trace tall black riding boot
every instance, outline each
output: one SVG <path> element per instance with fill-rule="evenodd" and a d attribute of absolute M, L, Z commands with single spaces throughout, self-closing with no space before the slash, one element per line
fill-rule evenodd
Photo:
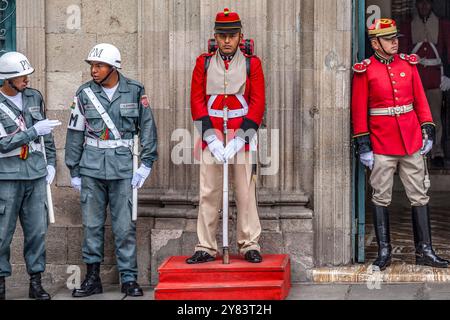
<path fill-rule="evenodd" d="M 6 296 L 6 290 L 5 281 L 5 277 L 0 277 L 0 300 L 5 300 Z"/>
<path fill-rule="evenodd" d="M 440 268 L 447 268 L 450 262 L 437 256 L 434 251 L 432 247 L 430 217 L 428 204 L 427 206 L 412 207 L 412 218 L 415 248 L 416 252 L 416 265 L 422 265 Z"/>
<path fill-rule="evenodd" d="M 74 289 L 72 293 L 72 297 L 86 297 L 94 294 L 98 294 L 103 293 L 102 285 L 100 275 L 100 263 L 93 264 L 87 264 L 87 273 L 85 279 L 81 285 L 81 289 Z"/>
<path fill-rule="evenodd" d="M 30 299 L 43 300 L 50 300 L 51 298 L 49 294 L 43 289 L 41 282 L 41 273 L 35 273 L 30 275 L 30 279 L 29 296 Z"/>
<path fill-rule="evenodd" d="M 391 259 L 392 249 L 390 241 L 389 217 L 389 213 L 387 207 L 385 207 L 374 205 L 373 208 L 373 217 L 374 225 L 378 247 L 378 258 L 374 261 L 373 266 L 377 266 L 381 271 L 385 270 L 391 263 Z"/>

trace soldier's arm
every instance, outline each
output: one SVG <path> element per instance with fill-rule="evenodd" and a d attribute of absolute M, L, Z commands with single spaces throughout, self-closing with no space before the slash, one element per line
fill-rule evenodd
<path fill-rule="evenodd" d="M 421 79 L 416 66 L 412 64 L 413 80 L 414 106 L 415 111 L 422 129 L 426 131 L 429 139 L 435 141 L 435 125 L 433 121 L 428 101 L 425 94 L 422 83 Z"/>
<path fill-rule="evenodd" d="M 353 135 L 357 148 L 358 153 L 361 154 L 372 151 L 368 121 L 368 81 L 366 72 L 365 71 L 361 73 L 356 72 L 354 73 L 352 90 L 352 100 L 351 107 L 352 113 Z"/>
<path fill-rule="evenodd" d="M 193 72 L 191 84 L 191 111 L 192 119 L 196 122 L 200 122 L 202 126 L 201 132 L 203 139 L 206 138 L 205 133 L 208 134 L 214 132 L 211 130 L 213 127 L 210 117 L 209 117 L 206 99 L 206 93 L 205 60 L 205 56 L 200 56 L 197 60 Z"/>
<path fill-rule="evenodd" d="M 140 158 L 142 163 L 148 168 L 152 168 L 154 162 L 158 159 L 157 146 L 157 130 L 153 114 L 147 98 L 142 99 L 142 97 L 146 97 L 144 88 L 142 88 L 140 92 L 139 111 L 140 112 L 139 119 L 140 141 L 141 145 L 141 149 Z"/>
<path fill-rule="evenodd" d="M 54 141 L 53 133 L 44 136 L 44 142 L 46 154 L 47 162 L 47 164 L 56 167 L 56 149 Z M 41 104 L 41 114 L 46 115 L 45 105 L 42 97 Z"/>
<path fill-rule="evenodd" d="M 414 109 L 417 115 L 420 125 L 423 126 L 427 124 L 434 125 L 430 108 L 422 83 L 419 73 L 415 65 L 411 65 L 412 71 L 413 84 L 414 104 Z"/>
<path fill-rule="evenodd" d="M 264 75 L 261 62 L 258 57 L 251 58 L 250 75 L 250 94 L 249 109 L 248 114 L 244 117 L 243 122 L 240 128 L 242 131 L 238 132 L 238 136 L 244 134 L 241 138 L 245 138 L 247 144 L 251 140 L 252 136 L 256 133 L 260 126 L 262 122 L 264 116 L 265 108 L 265 82 Z"/>
<path fill-rule="evenodd" d="M 0 153 L 6 153 L 10 152 L 27 144 L 37 139 L 38 137 L 36 130 L 33 127 L 29 128 L 25 131 L 20 131 L 13 133 L 18 130 L 17 126 L 13 125 L 14 131 L 10 132 L 6 132 L 3 122 L 1 125 L 2 127 L 0 131 Z"/>
<path fill-rule="evenodd" d="M 84 140 L 85 120 L 82 106 L 79 102 L 80 100 L 77 95 L 74 99 L 74 103 L 72 106 L 72 110 L 69 122 L 66 139 L 65 150 L 65 163 L 70 171 L 71 177 L 80 177 L 80 171 L 79 164 L 83 153 L 84 147 Z"/>

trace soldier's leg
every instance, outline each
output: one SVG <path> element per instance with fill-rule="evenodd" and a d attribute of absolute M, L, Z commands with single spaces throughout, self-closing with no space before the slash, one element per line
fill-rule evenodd
<path fill-rule="evenodd" d="M 439 88 L 435 89 L 427 90 L 426 93 L 427 99 L 429 103 L 432 116 L 434 124 L 435 122 L 436 132 L 436 142 L 435 140 L 431 154 L 432 158 L 440 157 L 444 157 L 444 153 L 442 143 L 443 130 L 441 114 L 442 106 L 442 101 L 443 97 L 442 92 Z"/>
<path fill-rule="evenodd" d="M 377 267 L 382 271 L 388 267 L 391 263 L 392 251 L 390 236 L 389 216 L 388 207 L 391 202 L 393 182 L 393 178 L 398 162 L 398 157 L 378 155 L 375 154 L 374 168 L 373 169 L 370 178 L 370 183 L 373 189 L 372 201 L 373 203 L 373 222 L 378 248 L 378 255 L 376 259 L 373 263 L 373 266 Z"/>
<path fill-rule="evenodd" d="M 199 207 L 197 226 L 197 234 L 199 242 L 194 251 L 204 251 L 213 256 L 216 256 L 218 248 L 216 237 L 216 233 L 219 221 L 219 211 L 222 205 L 223 187 L 223 165 L 219 164 L 214 164 L 214 159 L 208 149 L 205 149 L 202 154 L 202 162 L 200 166 L 200 184 Z"/>
<path fill-rule="evenodd" d="M 428 186 L 424 186 L 425 167 L 424 158 L 418 151 L 416 154 L 403 158 L 400 163 L 400 175 L 408 197 L 410 200 L 412 208 L 411 209 L 413 229 L 414 240 L 416 252 L 416 264 L 442 268 L 447 268 L 450 262 L 437 256 L 434 251 L 432 246 L 430 212 L 428 204 L 430 198 L 427 196 Z"/>
<path fill-rule="evenodd" d="M 372 197 L 372 201 L 374 205 L 378 206 L 387 207 L 390 205 L 392 198 L 392 190 L 394 178 L 394 174 L 396 170 L 398 162 L 398 157 L 392 156 L 387 156 L 375 154 L 374 157 L 374 166 L 372 171 L 370 175 L 370 184 L 373 190 Z"/>
<path fill-rule="evenodd" d="M 20 213 L 20 221 L 22 226 L 24 237 L 24 255 L 27 268 L 27 271 L 30 275 L 36 273 L 41 273 L 45 271 L 46 259 L 45 237 L 48 229 L 48 214 L 46 206 L 46 179 L 44 178 L 26 182 L 25 194 L 22 207 Z"/>
<path fill-rule="evenodd" d="M 84 233 L 83 245 L 82 249 L 83 257 L 83 261 L 87 264 L 99 264 L 103 262 L 104 254 L 104 235 L 106 215 L 107 200 L 107 187 L 104 181 L 86 176 L 82 176 L 81 200 L 82 218 Z"/>
<path fill-rule="evenodd" d="M 424 157 L 418 152 L 413 155 L 401 157 L 399 165 L 399 175 L 412 206 L 424 206 L 428 204 L 429 200 L 429 196 L 427 195 L 428 189 L 424 184 L 425 172 Z"/>
<path fill-rule="evenodd" d="M 108 181 L 109 197 L 110 208 L 112 224 L 112 230 L 114 235 L 115 245 L 115 252 L 117 260 L 117 265 L 121 278 L 122 283 L 130 281 L 136 281 L 138 273 L 137 262 L 136 239 L 136 223 L 132 221 L 132 194 L 131 179 L 124 179 L 120 180 Z"/>
<path fill-rule="evenodd" d="M 242 151 L 236 155 L 237 164 L 232 165 L 233 180 L 237 209 L 237 241 L 240 253 L 245 254 L 249 251 L 253 250 L 260 251 L 260 247 L 258 243 L 261 232 L 261 227 L 257 209 L 256 196 L 256 176 L 253 176 L 252 171 L 252 164 L 250 160 L 250 153 Z"/>
<path fill-rule="evenodd" d="M 12 271 L 10 261 L 10 247 L 16 227 L 16 224 L 23 198 L 24 190 L 23 181 L 1 181 L 0 184 L 0 277 L 9 277 Z"/>

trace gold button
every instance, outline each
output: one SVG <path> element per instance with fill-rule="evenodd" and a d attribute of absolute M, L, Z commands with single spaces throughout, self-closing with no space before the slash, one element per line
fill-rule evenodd
<path fill-rule="evenodd" d="M 399 91 L 397 89 L 393 89 L 395 90 L 393 91 L 397 93 Z"/>
<path fill-rule="evenodd" d="M 399 98 L 397 97 L 394 99 L 399 100 Z"/>
<path fill-rule="evenodd" d="M 225 82 L 225 86 L 228 86 L 228 82 Z"/>
<path fill-rule="evenodd" d="M 396 85 L 396 81 L 392 81 L 392 84 L 395 85 Z"/>
<path fill-rule="evenodd" d="M 394 75 L 395 74 L 391 73 L 391 77 L 394 77 Z"/>
<path fill-rule="evenodd" d="M 228 97 L 228 95 L 224 95 L 226 96 L 223 98 L 227 99 Z"/>

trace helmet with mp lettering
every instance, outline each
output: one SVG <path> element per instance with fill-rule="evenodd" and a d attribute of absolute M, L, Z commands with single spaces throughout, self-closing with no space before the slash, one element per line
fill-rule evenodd
<path fill-rule="evenodd" d="M 117 68 L 120 69 L 121 67 L 121 55 L 119 49 L 113 45 L 106 43 L 98 44 L 92 48 L 86 60 L 85 61 L 90 64 L 92 62 L 102 62 Z"/>
<path fill-rule="evenodd" d="M 0 79 L 5 80 L 32 74 L 35 70 L 31 65 L 27 57 L 19 52 L 7 52 L 0 57 Z"/>

